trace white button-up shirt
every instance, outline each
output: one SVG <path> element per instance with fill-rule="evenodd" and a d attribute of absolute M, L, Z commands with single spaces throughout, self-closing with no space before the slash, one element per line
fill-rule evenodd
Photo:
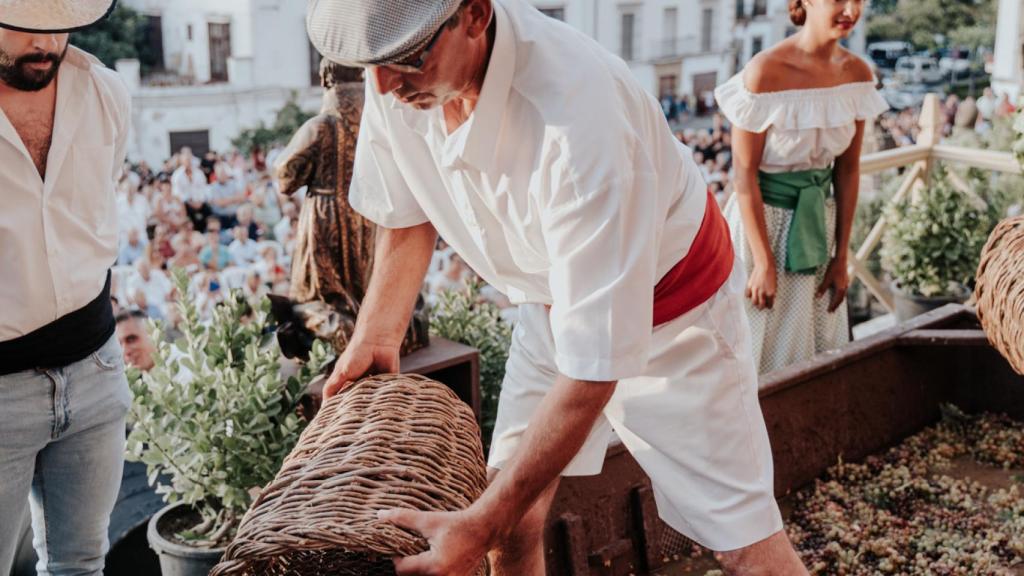
<path fill-rule="evenodd" d="M 92 302 L 103 289 L 108 269 L 117 261 L 118 231 L 115 184 L 125 158 L 130 106 L 128 90 L 119 76 L 86 53 L 70 46 L 58 73 L 55 118 L 45 177 L 41 177 L 21 139 L 4 112 L 0 109 L 0 230 L 0 341 L 10 340 L 33 331 Z"/>
<path fill-rule="evenodd" d="M 575 29 L 544 15 L 523 0 L 495 0 L 496 38 L 479 101 L 468 121 L 448 135 L 442 110 L 418 111 L 400 104 L 390 95 L 380 96 L 370 82 L 358 141 L 350 203 L 361 213 L 386 228 L 408 227 L 428 221 L 483 279 L 517 303 L 530 302 L 549 304 L 557 365 L 565 376 L 586 380 L 614 380 L 640 375 L 647 363 L 652 330 L 653 289 L 659 279 L 686 255 L 703 219 L 708 193 L 690 152 L 672 136 L 657 101 L 642 90 L 624 62 Z"/>

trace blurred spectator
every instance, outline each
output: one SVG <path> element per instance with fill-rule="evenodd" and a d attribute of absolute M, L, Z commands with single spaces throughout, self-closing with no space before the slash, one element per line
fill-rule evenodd
<path fill-rule="evenodd" d="M 284 243 L 288 237 L 290 232 L 297 228 L 297 216 L 298 212 L 294 203 L 290 199 L 282 205 L 282 219 L 273 228 L 274 238 L 280 242 Z"/>
<path fill-rule="evenodd" d="M 261 235 L 261 231 L 260 227 L 254 219 L 254 210 L 251 204 L 246 203 L 241 205 L 238 209 L 236 216 L 236 226 L 241 227 L 245 230 L 248 237 L 252 240 L 258 240 Z"/>
<path fill-rule="evenodd" d="M 983 130 L 991 127 L 991 123 L 995 115 L 998 102 L 991 87 L 986 87 L 983 92 L 982 96 L 977 99 L 976 104 L 979 117 L 979 123 L 984 125 L 979 127 Z"/>
<path fill-rule="evenodd" d="M 144 237 L 137 228 L 129 228 L 127 232 L 125 241 L 122 242 L 117 261 L 117 265 L 128 266 L 132 265 L 143 256 L 147 244 L 142 240 Z"/>
<path fill-rule="evenodd" d="M 281 290 L 281 286 L 286 286 L 288 280 L 287 276 L 287 272 L 279 260 L 278 253 L 274 246 L 270 245 L 265 245 L 260 250 L 260 259 L 253 267 L 258 273 L 261 278 L 271 287 L 274 293 L 283 294 L 287 293 L 287 290 Z"/>
<path fill-rule="evenodd" d="M 235 226 L 238 208 L 246 201 L 245 188 L 239 185 L 228 166 L 224 163 L 217 163 L 214 169 L 214 181 L 209 187 L 208 200 L 212 214 L 219 218 L 224 229 Z"/>
<path fill-rule="evenodd" d="M 234 238 L 228 248 L 231 260 L 235 266 L 243 267 L 247 267 L 255 262 L 258 256 L 256 242 L 250 238 L 246 227 L 240 225 L 233 228 L 233 234 Z"/>
<path fill-rule="evenodd" d="M 123 350 L 125 363 L 142 371 L 148 371 L 154 367 L 153 354 L 157 351 L 145 325 L 148 316 L 141 310 L 120 311 L 116 316 L 116 334 Z"/>
<path fill-rule="evenodd" d="M 136 301 L 135 303 L 140 309 L 144 309 L 148 306 L 154 306 L 162 311 L 162 307 L 168 300 L 173 286 L 165 274 L 159 269 L 153 269 L 148 259 L 139 259 L 135 265 L 135 274 L 128 280 L 127 292 L 132 299 L 136 298 L 138 294 L 142 294 L 144 298 L 142 303 Z"/>
<path fill-rule="evenodd" d="M 996 112 L 996 116 L 1008 116 L 1014 114 L 1017 108 L 1011 102 L 1008 94 L 1004 93 L 1001 97 Z"/>
<path fill-rule="evenodd" d="M 249 302 L 256 302 L 269 293 L 269 288 L 263 281 L 258 268 L 250 268 L 247 272 L 243 283 L 242 290 Z"/>
<path fill-rule="evenodd" d="M 208 231 L 206 235 L 207 240 L 206 244 L 199 253 L 199 262 L 206 268 L 212 270 L 222 270 L 230 265 L 231 259 L 230 255 L 228 251 L 221 242 L 219 231 Z"/>

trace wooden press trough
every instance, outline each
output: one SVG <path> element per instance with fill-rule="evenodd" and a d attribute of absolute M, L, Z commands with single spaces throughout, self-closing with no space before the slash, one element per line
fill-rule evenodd
<path fill-rule="evenodd" d="M 1024 381 L 989 344 L 973 312 L 964 306 L 950 305 L 866 339 L 854 342 L 837 351 L 762 377 L 760 399 L 773 449 L 777 497 L 782 497 L 817 478 L 840 459 L 855 462 L 891 446 L 940 419 L 940 404 L 953 403 L 966 412 L 999 412 L 1024 421 Z M 610 447 L 602 475 L 563 481 L 545 533 L 548 574 L 552 576 L 620 576 L 659 573 L 671 574 L 670 564 L 689 549 L 685 540 L 658 520 L 650 483 L 622 445 Z"/>
<path fill-rule="evenodd" d="M 967 412 L 998 411 L 1024 421 L 1024 381 L 988 343 L 972 310 L 952 304 L 874 336 L 850 344 L 840 350 L 765 376 L 762 380 L 760 396 L 775 458 L 776 495 L 780 497 L 814 480 L 840 458 L 854 462 L 893 445 L 940 418 L 939 405 L 952 402 Z M 659 521 L 647 476 L 620 444 L 610 447 L 601 476 L 565 480 L 560 487 L 545 533 L 548 576 L 617 576 L 672 573 L 671 564 L 690 549 L 686 540 Z M 134 521 L 119 520 L 127 529 L 112 540 L 113 547 L 108 559 L 113 574 L 155 575 L 145 541 L 127 533 L 151 512 L 152 504 L 131 506 Z M 466 380 L 476 380 L 476 355 L 460 349 L 449 355 L 459 361 L 436 362 L 431 357 L 403 367 L 409 371 L 428 374 L 452 386 L 465 401 L 479 408 L 478 392 Z M 13 574 L 32 574 L 30 562 L 26 568 Z M 463 364 L 467 370 L 451 372 Z"/>

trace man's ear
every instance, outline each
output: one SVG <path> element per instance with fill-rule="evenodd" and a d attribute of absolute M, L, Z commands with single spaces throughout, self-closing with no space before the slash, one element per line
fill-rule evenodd
<path fill-rule="evenodd" d="M 476 39 L 486 33 L 493 17 L 494 9 L 492 4 L 492 0 L 467 0 L 463 10 L 462 17 L 467 19 L 467 33 L 470 38 Z"/>

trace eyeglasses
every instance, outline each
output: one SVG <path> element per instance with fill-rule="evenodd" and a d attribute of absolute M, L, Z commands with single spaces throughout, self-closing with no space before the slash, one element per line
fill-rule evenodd
<path fill-rule="evenodd" d="M 430 52 L 452 19 L 448 18 L 440 27 L 431 38 L 422 50 L 416 55 L 412 56 L 401 62 L 381 65 L 379 67 L 403 74 L 417 74 L 422 73 L 422 69 Z"/>

